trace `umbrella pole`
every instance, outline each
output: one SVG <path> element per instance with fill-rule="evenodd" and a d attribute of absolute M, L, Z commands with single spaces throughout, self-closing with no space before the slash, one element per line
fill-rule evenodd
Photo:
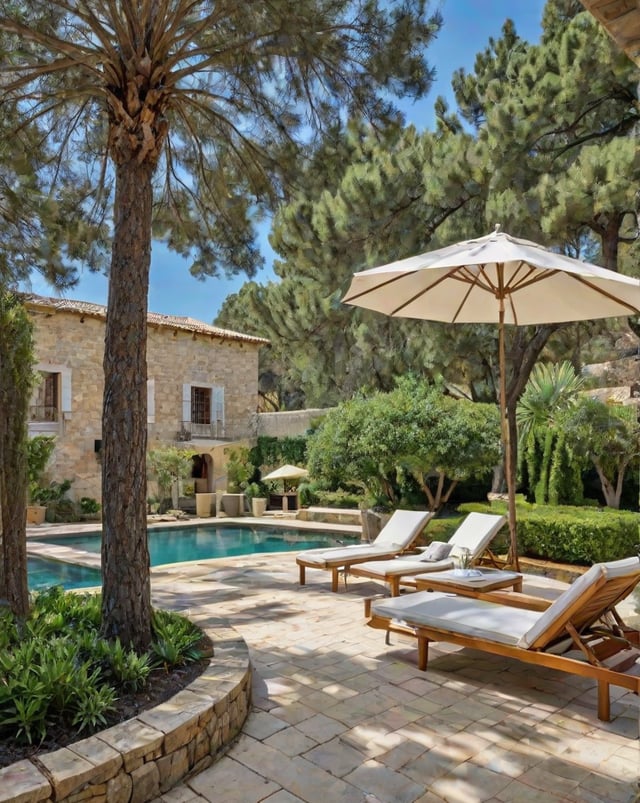
<path fill-rule="evenodd" d="M 500 402 L 502 434 L 505 453 L 505 467 L 508 502 L 508 519 L 510 538 L 510 542 L 507 562 L 514 570 L 519 571 L 515 495 L 514 477 L 512 468 L 511 441 L 507 413 L 506 390 L 506 367 L 504 333 L 504 304 L 501 298 L 499 325 L 499 348 Z"/>

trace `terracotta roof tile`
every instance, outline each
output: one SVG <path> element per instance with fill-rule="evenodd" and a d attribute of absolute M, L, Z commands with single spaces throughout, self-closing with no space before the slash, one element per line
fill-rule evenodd
<path fill-rule="evenodd" d="M 233 340 L 256 344 L 268 344 L 270 340 L 214 326 L 190 317 L 184 317 L 148 312 L 148 321 L 150 325 L 159 326 L 212 336 L 225 340 Z M 70 299 L 45 297 L 33 294 L 24 293 L 22 296 L 26 306 L 43 307 L 63 312 L 68 312 L 105 319 L 107 310 L 105 306 L 83 301 Z"/>

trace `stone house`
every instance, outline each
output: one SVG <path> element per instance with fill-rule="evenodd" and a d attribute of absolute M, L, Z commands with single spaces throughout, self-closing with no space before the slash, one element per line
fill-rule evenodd
<path fill-rule="evenodd" d="M 209 492 L 224 487 L 226 453 L 230 446 L 249 443 L 255 435 L 255 414 L 258 404 L 258 352 L 268 340 L 215 327 L 194 319 L 149 313 L 147 353 L 148 377 L 148 449 L 164 445 L 182 446 L 194 455 L 193 483 L 196 491 Z M 47 472 L 48 481 L 73 480 L 70 497 L 76 500 L 86 496 L 101 500 L 101 425 L 103 382 L 103 359 L 106 307 L 86 302 L 24 295 L 24 303 L 34 325 L 36 368 L 43 378 L 34 391 L 30 411 L 29 435 L 52 434 L 56 436 L 56 448 Z"/>

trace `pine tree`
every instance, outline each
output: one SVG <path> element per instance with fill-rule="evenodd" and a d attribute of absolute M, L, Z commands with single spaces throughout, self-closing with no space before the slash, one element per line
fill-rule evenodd
<path fill-rule="evenodd" d="M 146 532 L 146 328 L 150 254 L 153 231 L 181 253 L 195 253 L 192 271 L 198 275 L 224 270 L 253 272 L 258 261 L 250 219 L 255 209 L 273 203 L 290 179 L 299 142 L 336 123 L 342 114 L 361 114 L 380 124 L 395 117 L 390 95 L 422 95 L 431 78 L 423 50 L 441 22 L 438 14 L 428 17 L 425 0 L 407 0 L 401 5 L 343 0 L 330 4 L 309 0 L 276 0 L 270 3 L 214 3 L 209 0 L 31 0 L 30 4 L 6 3 L 0 13 L 0 30 L 16 38 L 0 80 L 0 113 L 10 104 L 19 103 L 22 117 L 46 123 L 59 148 L 59 166 L 81 163 L 90 172 L 103 200 L 112 176 L 114 215 L 104 362 L 105 380 L 103 419 L 103 632 L 143 651 L 151 636 L 149 560 Z"/>

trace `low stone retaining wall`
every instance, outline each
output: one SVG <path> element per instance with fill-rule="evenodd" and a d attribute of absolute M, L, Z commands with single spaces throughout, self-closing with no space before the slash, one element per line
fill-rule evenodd
<path fill-rule="evenodd" d="M 298 520 L 341 524 L 360 525 L 362 521 L 360 510 L 335 508 L 313 507 L 299 509 L 297 516 Z"/>
<path fill-rule="evenodd" d="M 0 803 L 137 803 L 147 803 L 170 789 L 187 776 L 205 769 L 239 732 L 248 714 L 251 697 L 251 669 L 246 644 L 232 627 L 218 626 L 206 629 L 214 644 L 214 654 L 207 669 L 186 688 L 162 704 L 120 724 L 56 751 L 18 762 L 0 770 Z"/>

